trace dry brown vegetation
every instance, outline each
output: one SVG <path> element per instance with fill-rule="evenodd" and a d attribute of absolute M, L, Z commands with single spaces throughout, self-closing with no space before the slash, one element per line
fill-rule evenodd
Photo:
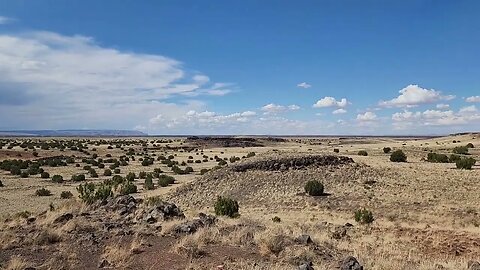
<path fill-rule="evenodd" d="M 471 171 L 456 169 L 455 163 L 433 163 L 425 161 L 429 152 L 450 155 L 455 147 L 473 144 L 468 156 L 480 160 L 480 134 L 466 134 L 437 138 L 240 138 L 116 138 L 104 139 L 82 138 L 0 138 L 0 161 L 15 159 L 35 161 L 55 157 L 72 158 L 74 162 L 61 166 L 40 166 L 51 175 L 61 175 L 65 181 L 58 184 L 35 173 L 24 178 L 1 169 L 0 178 L 5 187 L 0 187 L 0 268 L 5 269 L 91 269 L 98 268 L 123 269 L 294 269 L 298 267 L 320 269 L 360 269 L 360 264 L 366 269 L 477 269 L 471 261 L 480 260 L 480 165 L 478 161 Z M 87 204 L 79 200 L 76 188 L 87 181 L 97 184 L 110 181 L 115 174 L 125 178 L 130 171 L 136 174 L 137 193 L 121 196 L 118 189 L 113 189 L 113 197 Z M 239 202 L 239 218 L 213 217 L 213 206 L 218 196 L 226 196 Z M 153 176 L 154 190 L 145 190 L 144 179 L 137 177 L 143 172 L 154 174 L 155 169 L 176 179 L 174 184 L 163 187 L 157 184 L 157 176 Z M 324 194 L 320 196 L 305 195 L 304 184 L 311 179 L 324 184 Z M 384 151 L 385 147 L 404 151 L 408 158 L 406 163 L 393 163 Z M 366 224 L 355 222 L 354 211 L 365 208 L 373 213 L 374 222 Z M 194 173 L 177 175 L 161 156 L 176 161 L 181 170 L 191 165 Z M 112 164 L 108 159 L 124 160 L 129 160 L 118 166 L 120 173 L 104 176 L 104 171 Z M 35 189 L 46 188 L 52 192 L 52 196 L 35 196 Z M 78 174 L 85 174 L 86 181 L 75 182 L 69 179 Z M 75 196 L 70 199 L 59 198 L 62 191 L 71 191 Z M 98 177 L 92 177 L 83 166 L 90 166 L 98 172 Z M 153 164 L 144 167 L 141 159 L 153 159 Z M 358 155 L 358 151 L 366 151 L 368 156 Z M 220 160 L 225 160 L 227 165 L 218 166 Z M 91 160 L 104 165 L 91 165 Z M 253 151 L 255 156 L 246 158 Z"/>

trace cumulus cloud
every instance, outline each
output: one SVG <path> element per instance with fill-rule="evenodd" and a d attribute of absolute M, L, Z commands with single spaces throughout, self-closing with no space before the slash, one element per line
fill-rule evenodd
<path fill-rule="evenodd" d="M 342 98 L 342 99 L 338 101 L 333 97 L 331 97 L 327 96 L 317 101 L 313 106 L 315 108 L 326 108 L 331 107 L 344 108 L 349 104 L 346 98 Z"/>
<path fill-rule="evenodd" d="M 475 106 L 468 106 L 460 109 L 456 113 L 452 110 L 443 111 L 439 110 L 429 110 L 413 112 L 408 110 L 401 112 L 393 113 L 392 118 L 394 127 L 402 129 L 414 126 L 420 127 L 421 126 L 455 126 L 473 124 L 480 122 L 480 114 Z"/>
<path fill-rule="evenodd" d="M 311 87 L 311 85 L 305 82 L 303 82 L 298 84 L 297 83 L 297 87 L 307 89 Z"/>
<path fill-rule="evenodd" d="M 347 110 L 341 108 L 336 110 L 335 110 L 331 113 L 334 114 L 343 114 L 347 112 Z"/>
<path fill-rule="evenodd" d="M 467 101 L 465 102 L 474 103 L 480 102 L 480 96 L 470 96 L 472 97 L 467 97 L 465 100 Z"/>
<path fill-rule="evenodd" d="M 377 115 L 374 113 L 369 111 L 362 114 L 358 114 L 356 118 L 359 121 L 364 122 L 373 121 L 377 120 Z"/>
<path fill-rule="evenodd" d="M 386 101 L 380 101 L 378 106 L 387 107 L 412 107 L 417 106 L 421 104 L 426 104 L 433 103 L 444 100 L 450 100 L 456 97 L 452 95 L 442 95 L 441 92 L 432 89 L 428 90 L 429 89 L 422 88 L 417 85 L 409 85 L 399 91 L 400 95 L 393 99 Z"/>
<path fill-rule="evenodd" d="M 21 34 L 0 34 L 0 92 L 2 103 L 0 113 L 11 117 L 0 122 L 0 128 L 35 128 L 98 127 L 99 119 L 103 120 L 104 128 L 116 128 L 128 125 L 134 126 L 151 114 L 157 114 L 160 110 L 169 109 L 172 113 L 203 107 L 201 103 L 193 100 L 179 104 L 167 103 L 167 99 L 174 96 L 223 95 L 229 93 L 231 85 L 223 83 L 212 83 L 209 77 L 203 74 L 191 74 L 184 68 L 182 63 L 174 59 L 158 55 L 133 53 L 100 46 L 92 37 L 60 35 L 56 33 L 35 31 Z M 109 117 L 122 119 L 119 127 Z"/>
<path fill-rule="evenodd" d="M 265 114 L 276 114 L 285 112 L 290 111 L 295 111 L 300 109 L 301 108 L 297 105 L 289 105 L 287 106 L 271 103 L 262 107 L 261 109 L 264 113 Z"/>

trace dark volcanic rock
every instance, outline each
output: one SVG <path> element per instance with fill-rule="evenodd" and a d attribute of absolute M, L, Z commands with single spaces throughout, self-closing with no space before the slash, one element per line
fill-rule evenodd
<path fill-rule="evenodd" d="M 240 164 L 231 167 L 235 172 L 244 172 L 248 170 L 277 171 L 283 171 L 291 169 L 295 170 L 302 169 L 308 166 L 335 166 L 353 163 L 354 162 L 352 158 L 341 156 L 326 156 L 321 155 L 317 156 L 293 157 L 287 158 L 283 158 L 275 160 L 263 160 L 259 161 Z"/>
<path fill-rule="evenodd" d="M 154 206 L 146 209 L 143 209 L 137 213 L 137 220 L 141 220 L 145 222 L 150 224 L 155 223 L 158 221 L 162 221 L 169 220 L 173 218 L 185 218 L 183 212 L 174 204 L 162 201 L 158 201 Z"/>
<path fill-rule="evenodd" d="M 355 257 L 351 256 L 350 256 L 346 258 L 340 263 L 340 269 L 343 270 L 363 270 L 363 266 L 359 263 Z"/>
<path fill-rule="evenodd" d="M 205 213 L 199 213 L 199 218 L 188 221 L 185 222 L 176 226 L 174 230 L 177 234 L 185 233 L 189 234 L 194 233 L 200 228 L 205 227 L 207 227 L 215 224 L 216 220 L 217 220 L 215 216 L 209 215 L 203 214 Z"/>

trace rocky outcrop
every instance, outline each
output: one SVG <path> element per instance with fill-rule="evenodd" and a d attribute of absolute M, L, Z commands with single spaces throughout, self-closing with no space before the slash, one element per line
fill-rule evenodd
<path fill-rule="evenodd" d="M 249 162 L 232 166 L 232 170 L 236 172 L 244 172 L 248 170 L 276 171 L 297 170 L 303 169 L 309 166 L 335 166 L 353 163 L 354 162 L 352 158 L 341 156 L 329 156 L 319 155 L 317 156 L 291 157 L 287 158 L 281 158 L 274 160 L 262 160 L 253 162 Z"/>

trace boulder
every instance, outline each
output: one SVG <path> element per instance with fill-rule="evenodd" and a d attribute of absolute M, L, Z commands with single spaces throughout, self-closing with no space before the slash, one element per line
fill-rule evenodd
<path fill-rule="evenodd" d="M 363 267 L 354 256 L 350 256 L 346 258 L 340 263 L 340 269 L 343 270 L 363 270 Z"/>
<path fill-rule="evenodd" d="M 299 264 L 298 270 L 314 270 L 313 265 L 314 264 L 310 261 L 308 262 L 306 262 L 300 265 Z"/>
<path fill-rule="evenodd" d="M 313 242 L 310 236 L 305 234 L 299 236 L 295 239 L 295 242 L 299 243 L 297 244 L 307 245 L 313 243 Z"/>
<path fill-rule="evenodd" d="M 211 225 L 215 224 L 216 220 L 217 220 L 215 216 L 209 215 L 203 214 L 205 213 L 199 213 L 199 218 L 184 222 L 184 223 L 177 225 L 174 229 L 175 233 L 181 234 L 184 233 L 188 234 L 195 233 L 199 228 L 211 226 Z"/>

